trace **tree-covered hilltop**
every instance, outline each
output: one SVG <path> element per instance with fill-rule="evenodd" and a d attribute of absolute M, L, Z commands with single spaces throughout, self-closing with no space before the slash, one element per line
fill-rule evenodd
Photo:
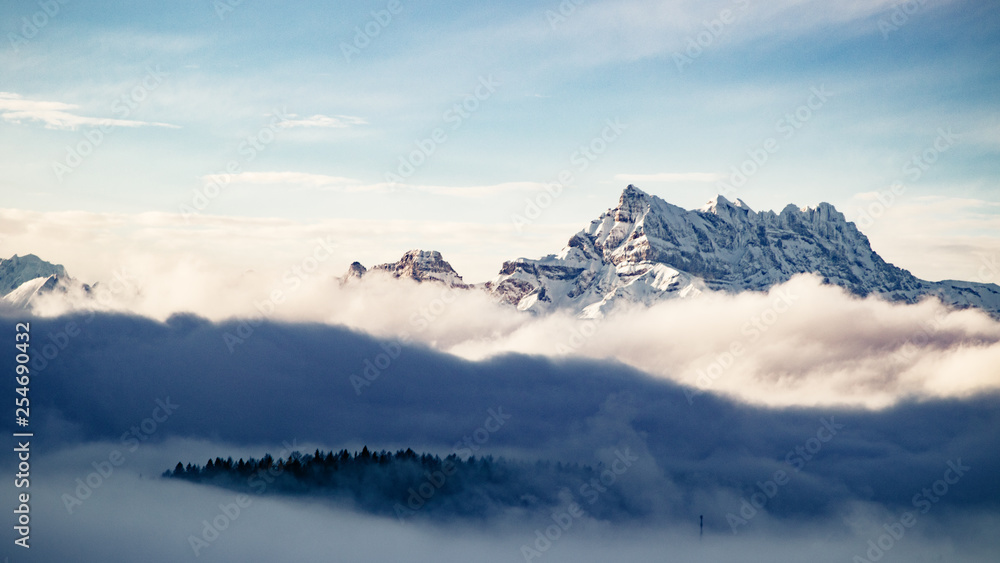
<path fill-rule="evenodd" d="M 250 494 L 297 495 L 331 499 L 371 513 L 405 518 L 419 513 L 441 518 L 488 518 L 512 510 L 539 512 L 576 502 L 593 517 L 606 518 L 620 512 L 631 512 L 623 496 L 611 488 L 602 486 L 601 469 L 583 465 L 544 461 L 530 462 L 508 460 L 491 456 L 462 458 L 455 454 L 442 458 L 436 455 L 418 454 L 411 449 L 373 452 L 366 447 L 359 452 L 325 452 L 317 450 L 312 454 L 293 453 L 286 459 L 265 455 L 260 459 L 211 459 L 203 466 L 179 463 L 174 468 L 163 473 L 165 477 L 218 486 Z M 599 494 L 601 503 L 592 502 Z"/>

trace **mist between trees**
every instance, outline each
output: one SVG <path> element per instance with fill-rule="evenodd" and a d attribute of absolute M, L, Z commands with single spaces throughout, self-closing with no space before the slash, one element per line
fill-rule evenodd
<path fill-rule="evenodd" d="M 407 450 L 371 452 L 366 445 L 360 452 L 316 450 L 313 454 L 291 453 L 287 459 L 275 458 L 268 454 L 259 459 L 210 458 L 204 466 L 178 462 L 174 469 L 164 472 L 163 477 L 216 486 L 247 493 L 309 496 L 326 499 L 378 515 L 391 515 L 402 519 L 420 513 L 439 519 L 461 518 L 488 519 L 512 511 L 543 513 L 563 504 L 559 494 L 563 489 L 578 490 L 601 476 L 602 467 L 540 460 L 534 462 L 510 460 L 491 456 L 461 458 L 454 453 L 444 457 Z M 593 517 L 618 520 L 620 514 L 634 513 L 635 509 L 624 496 L 610 491 L 601 497 L 605 501 L 593 509 Z"/>

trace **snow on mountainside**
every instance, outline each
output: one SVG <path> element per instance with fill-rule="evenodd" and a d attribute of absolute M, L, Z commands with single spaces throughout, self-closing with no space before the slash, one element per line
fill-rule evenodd
<path fill-rule="evenodd" d="M 821 203 L 815 208 L 797 208 L 790 204 L 780 212 L 756 212 L 739 199 L 734 203 L 719 195 L 699 210 L 685 210 L 630 185 L 623 191 L 618 204 L 571 238 L 562 252 L 536 260 L 523 259 L 505 262 L 497 277 L 485 285 L 494 296 L 527 311 L 540 312 L 568 308 L 586 316 L 597 316 L 620 303 L 650 304 L 660 300 L 695 295 L 705 290 L 740 291 L 763 291 L 800 273 L 815 273 L 828 282 L 861 296 L 877 293 L 891 300 L 914 302 L 924 295 L 936 295 L 949 305 L 981 307 L 995 315 L 1000 314 L 1000 286 L 967 282 L 925 282 L 883 260 L 871 249 L 868 239 L 830 204 Z"/>
<path fill-rule="evenodd" d="M 411 250 L 405 253 L 398 262 L 377 265 L 368 270 L 364 266 L 357 262 L 352 263 L 347 273 L 341 279 L 342 283 L 361 278 L 370 272 L 384 272 L 396 278 L 407 278 L 422 282 L 431 281 L 443 283 L 451 287 L 460 288 L 465 288 L 469 287 L 446 260 L 444 260 L 440 252 L 436 251 Z"/>
<path fill-rule="evenodd" d="M 68 276 L 63 266 L 47 262 L 32 254 L 21 256 L 15 255 L 9 259 L 0 259 L 0 296 L 7 295 L 27 282 L 41 278 L 47 278 L 53 275 L 64 277 Z"/>
<path fill-rule="evenodd" d="M 55 289 L 60 279 L 58 275 L 53 275 L 46 277 L 41 277 L 30 280 L 22 284 L 12 291 L 3 297 L 3 301 L 16 307 L 23 308 L 29 307 L 32 301 L 37 296 L 50 292 Z"/>
<path fill-rule="evenodd" d="M 62 265 L 53 264 L 43 260 L 32 254 L 21 257 L 15 255 L 9 259 L 0 259 L 0 291 L 2 291 L 2 301 L 16 307 L 29 308 L 38 297 L 54 292 L 66 294 L 67 292 L 79 290 L 84 295 L 89 295 L 92 287 L 82 283 L 69 276 Z"/>
<path fill-rule="evenodd" d="M 622 193 L 617 206 L 606 211 L 570 239 L 560 253 L 533 260 L 525 258 L 504 262 L 497 277 L 484 284 L 468 285 L 438 251 L 410 250 L 397 261 L 367 268 L 355 261 L 340 280 L 341 284 L 356 283 L 375 272 L 422 282 L 442 283 L 453 288 L 487 291 L 496 300 L 536 314 L 562 309 L 585 317 L 597 317 L 620 305 L 650 305 L 663 300 L 695 296 L 706 291 L 765 291 L 797 274 L 811 273 L 858 296 L 876 294 L 893 301 L 912 303 L 931 295 L 957 308 L 978 307 L 1000 319 L 1000 285 L 950 280 L 927 282 L 887 262 L 871 249 L 868 238 L 831 205 L 823 202 L 814 208 L 789 205 L 779 212 L 756 212 L 741 200 L 731 202 L 720 195 L 698 210 L 685 210 L 630 185 Z M 62 266 L 48 263 L 33 255 L 0 260 L 0 294 L 3 302 L 29 308 L 41 294 L 61 293 L 71 297 L 92 296 L 92 288 L 69 277 Z"/>
<path fill-rule="evenodd" d="M 367 269 L 359 262 L 355 261 L 350 265 L 346 274 L 342 278 L 342 282 L 345 283 L 351 280 L 356 279 L 360 279 L 367 273 Z"/>

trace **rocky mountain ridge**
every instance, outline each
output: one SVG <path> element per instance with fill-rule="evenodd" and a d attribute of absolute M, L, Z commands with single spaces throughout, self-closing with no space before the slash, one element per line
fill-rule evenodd
<path fill-rule="evenodd" d="M 439 251 L 409 250 L 396 262 L 380 264 L 368 269 L 358 262 L 352 263 L 347 272 L 341 279 L 342 284 L 352 280 L 361 279 L 370 272 L 380 272 L 385 273 L 395 278 L 406 278 L 421 282 L 439 282 L 455 288 L 466 288 L 470 287 L 444 258 Z"/>
<path fill-rule="evenodd" d="M 827 202 L 803 209 L 790 204 L 780 211 L 756 212 L 741 200 L 731 201 L 719 195 L 697 210 L 685 210 L 629 184 L 622 193 L 616 206 L 607 210 L 574 235 L 560 252 L 535 259 L 520 258 L 504 262 L 497 276 L 483 284 L 468 285 L 438 251 L 410 250 L 397 261 L 368 267 L 354 261 L 339 283 L 358 283 L 373 272 L 419 282 L 440 283 L 453 288 L 487 291 L 495 300 L 537 315 L 559 310 L 585 317 L 598 317 L 619 306 L 648 306 L 664 300 L 693 297 L 707 291 L 766 291 L 798 274 L 811 273 L 860 297 L 875 294 L 892 301 L 912 303 L 931 295 L 956 308 L 977 307 L 1000 319 L 1000 285 L 950 280 L 935 282 L 924 281 L 880 258 L 858 228 Z M 33 255 L 0 260 L 0 289 L 5 303 L 27 308 L 40 295 L 79 286 L 88 294 L 91 288 L 69 277 L 62 266 L 48 263 Z"/>
<path fill-rule="evenodd" d="M 665 299 L 693 297 L 705 291 L 764 291 L 798 274 L 811 273 L 858 296 L 876 294 L 892 301 L 915 302 L 926 296 L 936 296 L 951 307 L 977 307 L 1000 317 L 1000 288 L 996 284 L 954 281 L 927 282 L 885 261 L 871 247 L 869 239 L 829 203 L 800 208 L 790 204 L 780 211 L 756 212 L 740 199 L 732 202 L 720 195 L 697 210 L 685 210 L 630 185 L 622 192 L 616 207 L 607 210 L 571 238 L 561 252 L 536 259 L 521 258 L 504 262 L 496 278 L 479 286 L 497 300 L 536 314 L 565 309 L 585 317 L 597 317 L 622 304 L 650 305 Z M 400 262 L 379 267 L 422 281 L 434 281 L 434 275 L 416 273 L 408 256 L 419 251 L 411 251 Z M 433 252 L 435 268 L 455 273 L 437 252 Z"/>

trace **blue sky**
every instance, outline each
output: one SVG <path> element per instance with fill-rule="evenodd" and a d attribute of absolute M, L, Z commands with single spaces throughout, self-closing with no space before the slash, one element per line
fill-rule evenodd
<path fill-rule="evenodd" d="M 5 1 L 0 29 L 0 190 L 7 215 L 56 224 L 93 242 L 111 230 L 121 240 L 156 216 L 159 230 L 143 231 L 143 241 L 193 224 L 169 218 L 195 209 L 197 226 L 267 221 L 301 227 L 281 232 L 293 239 L 310 226 L 353 223 L 355 254 L 365 262 L 393 260 L 410 247 L 439 248 L 472 282 L 487 279 L 504 259 L 555 252 L 570 235 L 613 204 L 628 182 L 686 208 L 697 207 L 722 190 L 735 166 L 755 171 L 729 193 L 759 210 L 831 202 L 853 220 L 898 180 L 906 189 L 865 231 L 885 258 L 928 278 L 964 277 L 979 257 L 1000 251 L 1000 154 L 1000 8 L 991 2 L 781 1 L 640 2 L 512 2 L 502 6 L 464 3 L 370 2 L 85 2 Z M 84 267 L 84 258 L 8 228 L 0 237 L 0 254 L 35 252 Z M 514 229 L 516 217 L 567 169 L 573 178 L 536 219 Z M 761 166 L 748 161 L 771 139 L 773 148 Z M 924 154 L 935 158 L 914 175 L 912 159 Z M 415 163 L 412 174 L 400 175 L 401 158 Z M 225 184 L 216 197 L 212 196 L 212 180 Z"/>

